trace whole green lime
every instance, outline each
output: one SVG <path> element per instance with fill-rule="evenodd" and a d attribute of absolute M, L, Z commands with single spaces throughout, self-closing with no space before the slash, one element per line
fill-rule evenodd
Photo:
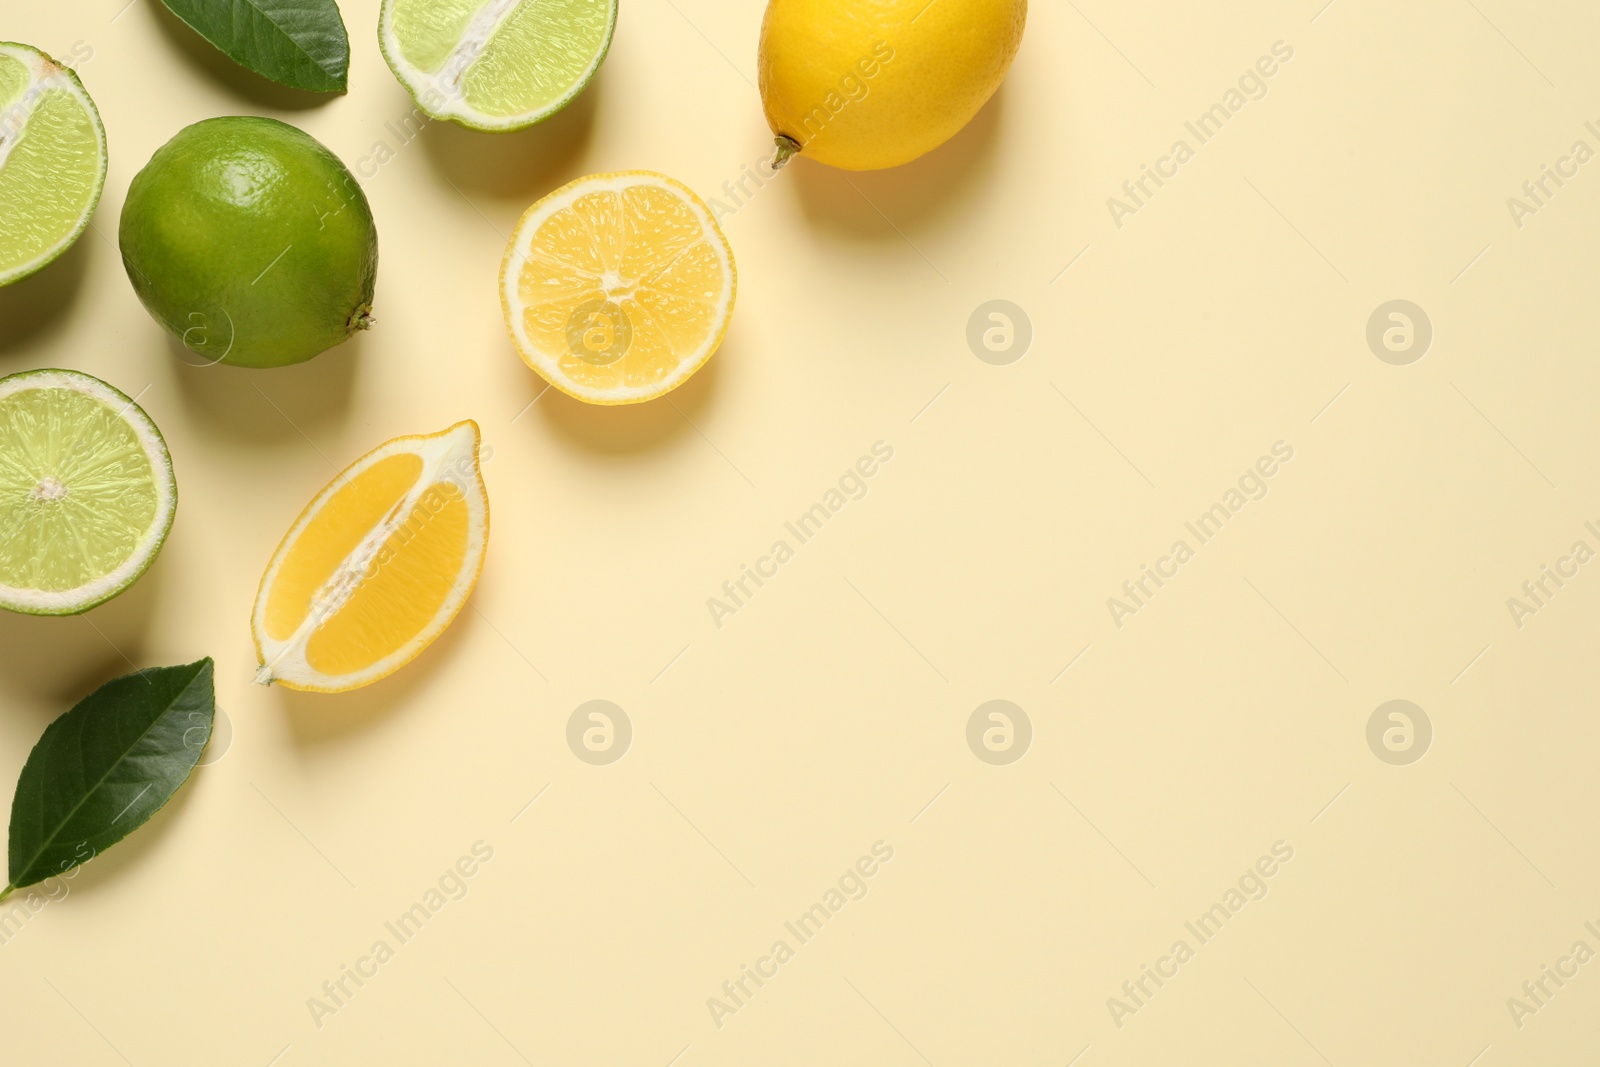
<path fill-rule="evenodd" d="M 205 363 L 221 362 L 246 367 L 278 367 L 305 361 L 370 327 L 377 261 L 377 237 L 370 206 L 354 177 L 335 155 L 305 132 L 272 118 L 220 117 L 189 125 L 158 150 L 132 181 L 120 221 L 120 252 L 134 289 L 149 312 Z"/>

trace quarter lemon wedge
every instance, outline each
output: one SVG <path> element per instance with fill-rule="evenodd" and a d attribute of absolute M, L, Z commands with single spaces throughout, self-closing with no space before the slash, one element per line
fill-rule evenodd
<path fill-rule="evenodd" d="M 263 577 L 251 620 L 260 666 L 255 680 L 302 690 L 339 693 L 375 682 L 410 662 L 448 627 L 470 594 L 482 569 L 489 527 L 488 501 L 479 466 L 479 429 L 466 420 L 434 435 L 400 437 L 384 444 L 349 466 L 310 503 L 280 544 Z"/>
<path fill-rule="evenodd" d="M 723 340 L 734 306 L 738 278 L 731 248 L 707 206 L 690 189 L 669 177 L 644 170 L 587 176 L 551 193 L 528 209 L 511 237 L 501 270 L 501 297 L 508 330 L 523 360 L 558 389 L 589 403 L 612 405 L 648 401 L 677 387 L 705 363 Z"/>

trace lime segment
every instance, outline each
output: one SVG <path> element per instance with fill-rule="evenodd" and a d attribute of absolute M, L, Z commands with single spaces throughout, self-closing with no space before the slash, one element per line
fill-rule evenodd
<path fill-rule="evenodd" d="M 27 64 L 7 54 L 0 53 L 0 106 L 8 109 L 20 99 L 27 87 L 30 79 L 29 68 Z"/>
<path fill-rule="evenodd" d="M 483 6 L 482 0 L 402 0 L 385 8 L 393 19 L 392 30 L 395 40 L 401 43 L 401 56 L 421 74 L 439 75 L 478 9 Z"/>
<path fill-rule="evenodd" d="M 392 70 L 427 114 L 479 129 L 497 131 L 521 129 L 545 119 L 567 105 L 588 83 L 604 58 L 615 27 L 617 0 L 385 0 L 380 17 L 379 42 Z"/>
<path fill-rule="evenodd" d="M 168 451 L 153 423 L 129 398 L 97 379 L 72 371 L 44 370 L 0 378 L 0 608 L 33 614 L 77 614 L 118 594 L 142 574 L 161 547 L 175 512 L 176 490 Z"/>
<path fill-rule="evenodd" d="M 32 274 L 59 256 L 83 232 L 99 198 L 106 170 L 105 132 L 95 107 L 73 73 L 44 54 L 24 45 L 0 43 L 0 286 Z"/>

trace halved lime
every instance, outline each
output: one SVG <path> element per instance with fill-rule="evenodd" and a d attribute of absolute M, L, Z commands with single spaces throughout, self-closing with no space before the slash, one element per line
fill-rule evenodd
<path fill-rule="evenodd" d="M 617 0 L 382 0 L 378 41 L 390 68 L 427 115 L 491 133 L 517 130 L 536 124 L 561 110 L 583 90 L 601 65 L 611 41 L 617 17 Z"/>
<path fill-rule="evenodd" d="M 37 49 L 21 44 L 0 42 L 0 287 L 40 270 L 71 246 L 83 231 L 101 195 L 108 157 L 104 129 L 95 106 L 74 72 Z"/>
<path fill-rule="evenodd" d="M 27 371 L 0 379 L 0 608 L 35 615 L 75 615 L 117 596 L 143 574 L 161 548 L 174 518 L 177 494 L 170 454 L 156 426 L 134 401 L 99 379 L 72 370 Z"/>

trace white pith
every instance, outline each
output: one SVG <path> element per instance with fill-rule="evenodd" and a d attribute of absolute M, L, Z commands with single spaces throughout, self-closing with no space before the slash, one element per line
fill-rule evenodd
<path fill-rule="evenodd" d="M 29 492 L 33 499 L 44 501 L 56 501 L 64 499 L 69 495 L 69 490 L 63 483 L 51 476 L 46 476 Z"/>
<path fill-rule="evenodd" d="M 441 68 L 441 72 L 430 79 L 434 87 L 449 98 L 459 98 L 462 94 L 461 86 L 467 70 L 508 17 L 519 5 L 522 0 L 489 0 L 475 14 Z"/>
<path fill-rule="evenodd" d="M 688 188 L 666 176 L 643 171 L 588 176 L 557 190 L 527 209 L 511 238 L 501 270 L 502 299 L 509 329 L 520 353 L 542 376 L 562 390 L 581 399 L 623 403 L 654 398 L 674 389 L 705 363 L 721 341 L 736 296 L 737 278 L 729 244 L 705 204 Z M 674 372 L 660 381 L 637 387 L 620 386 L 606 391 L 577 385 L 560 370 L 561 354 L 543 351 L 527 334 L 523 320 L 524 303 L 519 292 L 520 275 L 540 226 L 551 216 L 571 206 L 577 199 L 595 192 L 622 190 L 645 185 L 664 189 L 688 205 L 700 223 L 707 242 L 714 249 L 726 280 L 716 306 L 714 324 L 700 348 L 682 358 Z M 630 282 L 608 272 L 599 281 L 609 300 L 631 295 L 638 280 Z"/>
<path fill-rule="evenodd" d="M 71 590 L 53 592 L 0 585 L 0 607 L 32 614 L 73 614 L 113 596 L 139 576 L 162 545 L 176 508 L 176 485 L 170 455 L 152 420 L 130 398 L 91 376 L 64 370 L 45 370 L 14 375 L 0 381 L 0 401 L 23 391 L 42 389 L 65 389 L 90 397 L 112 410 L 133 430 L 151 466 L 157 493 L 157 505 L 150 526 L 141 536 L 132 553 L 117 568 L 91 582 Z M 51 492 L 45 482 L 60 483 L 47 476 L 33 492 L 41 498 Z"/>
<path fill-rule="evenodd" d="M 478 464 L 479 431 L 469 420 L 435 435 L 402 437 L 388 442 L 345 469 L 310 503 L 283 540 L 264 574 L 251 619 L 261 665 L 255 680 L 266 685 L 278 680 L 297 688 L 320 691 L 343 691 L 376 681 L 407 663 L 446 628 L 473 591 L 484 556 L 488 529 L 488 503 Z M 404 646 L 358 673 L 334 676 L 319 672 L 309 664 L 304 651 L 315 631 L 349 601 L 378 551 L 407 520 L 430 486 L 447 482 L 461 491 L 469 512 L 469 538 L 461 570 L 433 619 Z M 406 452 L 421 457 L 423 467 L 415 484 L 372 531 L 352 550 L 313 599 L 312 609 L 294 634 L 276 641 L 267 634 L 265 611 L 275 579 L 291 548 L 329 499 L 360 474 L 382 460 Z"/>
<path fill-rule="evenodd" d="M 96 187 L 78 223 L 58 241 L 30 260 L 8 271 L 0 272 L 0 287 L 27 276 L 58 256 L 80 236 L 99 201 L 107 166 L 107 150 L 104 126 L 92 101 L 76 80 L 60 66 L 35 49 L 11 43 L 0 43 L 0 54 L 21 61 L 29 70 L 29 82 L 18 101 L 8 105 L 0 115 L 8 118 L 11 109 L 22 105 L 31 94 L 37 94 L 13 129 L 11 122 L 0 122 L 0 170 L 4 169 L 10 154 L 25 136 L 28 122 L 44 92 L 62 89 L 72 95 L 89 116 L 96 135 L 100 173 Z"/>
<path fill-rule="evenodd" d="M 487 0 L 470 20 L 461 37 L 437 73 L 425 73 L 406 60 L 393 26 L 393 0 L 383 0 L 380 12 L 379 33 L 381 50 L 394 73 L 426 113 L 437 119 L 458 119 L 470 127 L 492 131 L 512 131 L 530 126 L 561 110 L 586 86 L 605 58 L 617 20 L 616 0 L 609 2 L 608 28 L 599 49 L 567 94 L 543 108 L 508 116 L 489 115 L 466 104 L 461 83 L 489 41 L 521 4 L 532 0 Z M 471 61 L 460 64 L 460 60 L 470 55 Z M 459 65 L 453 76 L 448 72 Z"/>

